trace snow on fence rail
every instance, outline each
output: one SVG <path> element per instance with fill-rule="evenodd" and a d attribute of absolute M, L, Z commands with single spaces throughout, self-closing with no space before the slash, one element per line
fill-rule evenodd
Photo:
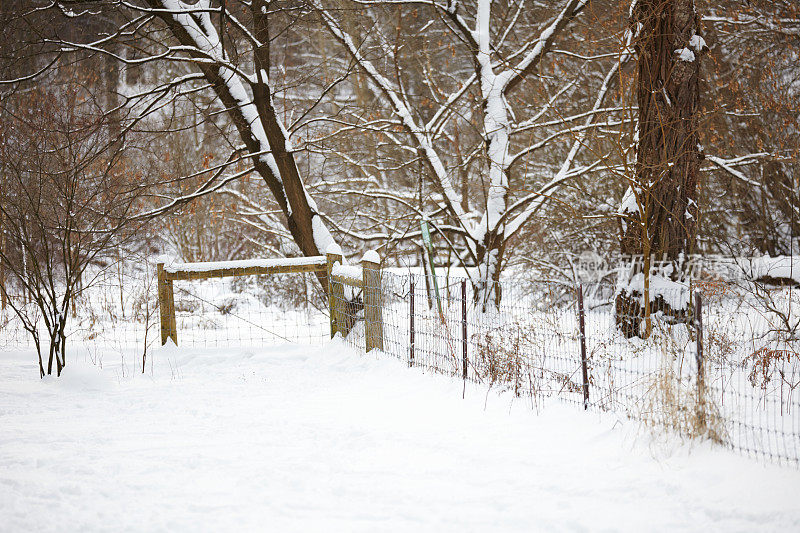
<path fill-rule="evenodd" d="M 247 275 L 325 271 L 326 260 L 324 256 L 245 260 L 239 260 L 215 262 L 172 263 L 164 265 L 165 278 L 174 280 L 189 279 L 205 279 L 213 277 L 223 277 Z"/>

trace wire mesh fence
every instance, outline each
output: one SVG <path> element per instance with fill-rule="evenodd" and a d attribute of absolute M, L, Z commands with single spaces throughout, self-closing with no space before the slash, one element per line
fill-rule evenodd
<path fill-rule="evenodd" d="M 138 264 L 135 272 L 124 269 L 121 262 L 89 268 L 82 277 L 80 291 L 69 308 L 65 333 L 69 358 L 79 357 L 87 359 L 100 366 L 112 359 L 126 371 L 140 370 L 149 350 L 156 346 L 158 333 L 158 309 L 155 294 L 156 283 L 149 271 L 147 263 Z M 35 326 L 46 358 L 48 341 L 47 329 L 41 318 L 41 310 L 33 298 L 12 280 L 7 280 L 6 286 L 9 303 L 5 308 L 0 308 L 0 351 L 36 349 L 31 334 L 24 325 Z M 27 318 L 24 323 L 14 311 L 14 307 Z"/>
<path fill-rule="evenodd" d="M 330 338 L 329 317 L 322 292 L 311 273 L 242 276 L 237 278 L 174 281 L 174 309 L 180 346 L 201 347 L 253 347 L 286 343 L 319 344 Z M 161 344 L 156 264 L 141 262 L 124 269 L 115 265 L 94 268 L 86 273 L 80 294 L 70 312 L 67 322 L 67 352 L 69 358 L 81 357 L 100 365 L 111 360 L 126 372 L 142 372 L 152 360 L 149 354 Z M 10 307 L 0 308 L 0 351 L 35 349 L 32 337 Z M 37 323 L 46 357 L 47 341 L 46 327 L 37 317 L 36 305 L 13 283 L 8 283 L 9 295 L 31 315 L 32 322 Z"/>
<path fill-rule="evenodd" d="M 800 459 L 800 361 L 793 331 L 780 329 L 781 320 L 751 289 L 722 293 L 718 284 L 663 284 L 651 288 L 647 304 L 641 291 L 611 293 L 589 289 L 578 292 L 562 284 L 520 281 L 476 289 L 467 279 L 441 278 L 435 280 L 418 275 L 384 272 L 373 289 L 380 292 L 383 351 L 419 368 L 455 376 L 531 398 L 534 404 L 556 398 L 582 407 L 619 412 L 656 428 L 666 428 L 686 436 L 702 436 L 746 454 L 797 466 Z M 348 327 L 339 331 L 347 342 L 364 351 L 366 322 L 363 303 L 357 290 L 336 302 Z M 799 291 L 786 288 L 770 291 L 770 303 L 800 310 Z"/>
<path fill-rule="evenodd" d="M 254 347 L 278 343 L 320 344 L 330 337 L 328 311 L 321 305 L 324 300 L 319 294 L 319 290 L 311 274 L 271 274 L 246 276 L 239 278 L 174 281 L 174 303 L 178 338 L 181 346 L 199 346 L 208 347 L 233 346 Z"/>

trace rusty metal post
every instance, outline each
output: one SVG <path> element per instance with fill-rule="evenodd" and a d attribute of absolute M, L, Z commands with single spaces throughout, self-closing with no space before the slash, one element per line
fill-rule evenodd
<path fill-rule="evenodd" d="M 589 403 L 589 388 L 588 369 L 586 347 L 585 319 L 582 284 L 580 284 L 577 289 L 578 310 L 579 318 L 579 336 L 581 352 L 581 361 L 583 385 L 582 383 L 584 409 L 587 410 Z"/>
<path fill-rule="evenodd" d="M 468 372 L 468 350 L 467 327 L 467 305 L 466 284 L 466 280 L 461 280 L 462 312 L 462 329 L 463 351 L 462 359 L 463 371 L 462 379 L 466 381 Z"/>
<path fill-rule="evenodd" d="M 697 376 L 697 417 L 701 431 L 704 430 L 706 422 L 705 417 L 705 380 L 703 346 L 702 300 L 701 294 L 699 291 L 695 293 L 695 305 L 694 314 L 696 330 L 696 354 Z"/>
<path fill-rule="evenodd" d="M 415 285 L 413 277 L 410 282 L 410 291 L 409 314 L 409 327 L 410 339 L 409 366 L 414 366 L 415 346 L 415 300 L 414 302 L 415 294 Z"/>

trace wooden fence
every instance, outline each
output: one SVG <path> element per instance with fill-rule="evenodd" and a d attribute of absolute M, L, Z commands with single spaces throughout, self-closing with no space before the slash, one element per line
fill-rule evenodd
<path fill-rule="evenodd" d="M 329 253 L 325 256 L 279 259 L 233 261 L 215 263 L 175 263 L 168 265 L 160 262 L 157 266 L 159 307 L 162 345 L 169 339 L 178 344 L 173 285 L 174 280 L 197 280 L 241 276 L 292 273 L 325 272 L 329 281 L 328 300 L 331 336 L 337 333 L 347 335 L 355 323 L 357 311 L 364 310 L 366 350 L 383 349 L 383 336 L 380 258 L 374 253 L 367 253 L 360 267 L 344 265 L 342 253 Z M 361 300 L 357 292 L 361 290 Z"/>
<path fill-rule="evenodd" d="M 338 253 L 327 253 L 327 269 L 330 286 L 328 293 L 328 300 L 331 319 L 331 335 L 340 334 L 347 335 L 355 324 L 357 313 L 363 308 L 365 331 L 365 347 L 367 352 L 376 349 L 384 350 L 383 322 L 382 318 L 383 312 L 380 260 L 377 254 L 367 252 L 361 262 L 361 267 L 344 265 L 342 255 Z M 361 302 L 353 290 L 348 296 L 345 290 L 346 286 L 361 291 Z"/>

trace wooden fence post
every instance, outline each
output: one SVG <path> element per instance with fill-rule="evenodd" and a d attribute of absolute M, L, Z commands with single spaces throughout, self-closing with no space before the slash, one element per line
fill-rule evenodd
<path fill-rule="evenodd" d="M 380 259 L 376 252 L 370 251 L 364 255 L 362 261 L 365 332 L 366 352 L 376 349 L 384 350 L 383 338 L 382 311 L 382 291 L 381 282 Z"/>
<path fill-rule="evenodd" d="M 157 264 L 158 284 L 158 293 L 161 329 L 161 345 L 166 344 L 167 339 L 171 338 L 176 346 L 178 343 L 174 301 L 173 284 L 171 279 L 167 279 L 164 269 L 164 263 Z"/>
<path fill-rule="evenodd" d="M 338 331 L 344 333 L 344 329 L 341 326 L 341 317 L 338 310 L 342 304 L 344 297 L 344 290 L 342 284 L 338 283 L 334 283 L 332 273 L 334 265 L 337 263 L 341 264 L 343 259 L 342 253 L 330 252 L 326 254 L 327 260 L 327 265 L 326 269 L 328 282 L 328 298 L 330 322 L 330 332 L 332 339 Z"/>

